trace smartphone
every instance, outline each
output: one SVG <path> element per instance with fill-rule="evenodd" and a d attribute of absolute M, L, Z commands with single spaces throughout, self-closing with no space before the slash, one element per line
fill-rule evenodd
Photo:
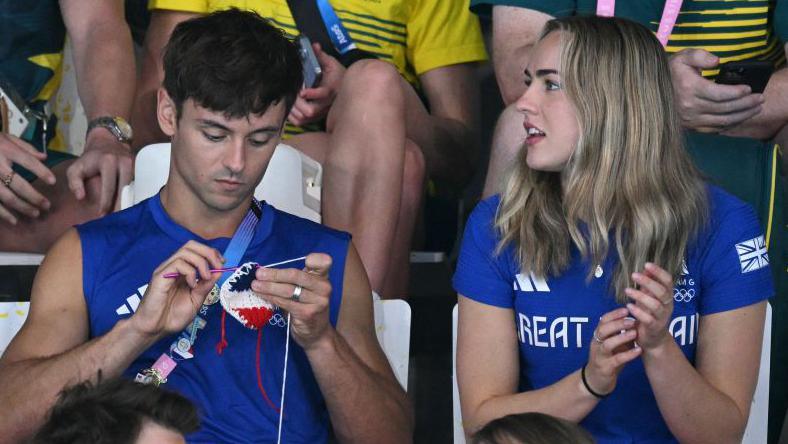
<path fill-rule="evenodd" d="M 763 93 L 773 71 L 773 63 L 766 61 L 738 61 L 734 62 L 729 62 L 721 65 L 719 74 L 716 79 L 716 83 L 731 85 L 745 84 L 750 86 L 753 93 Z"/>
<path fill-rule="evenodd" d="M 0 133 L 4 133 L 19 137 L 24 134 L 28 127 L 29 119 L 25 112 L 28 108 L 25 103 L 12 87 L 4 81 L 0 80 Z"/>
<path fill-rule="evenodd" d="M 299 35 L 297 39 L 298 46 L 303 68 L 304 88 L 312 88 L 319 85 L 322 75 L 322 70 L 316 56 L 309 38 L 304 35 Z"/>

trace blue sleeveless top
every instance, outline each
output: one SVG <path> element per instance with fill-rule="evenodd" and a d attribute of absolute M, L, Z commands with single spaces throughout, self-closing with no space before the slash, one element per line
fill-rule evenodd
<path fill-rule="evenodd" d="M 91 338 L 104 335 L 121 319 L 129 318 L 138 307 L 154 269 L 190 239 L 224 251 L 230 238 L 203 239 L 174 222 L 166 213 L 157 194 L 138 205 L 77 227 L 82 244 L 84 293 L 88 311 Z M 278 414 L 266 401 L 258 388 L 256 360 L 258 332 L 247 328 L 230 316 L 226 316 L 226 337 L 228 345 L 220 356 L 215 349 L 220 337 L 222 306 L 217 303 L 200 315 L 208 323 L 198 331 L 192 350 L 195 358 L 180 360 L 164 387 L 179 392 L 195 403 L 201 415 L 201 430 L 187 437 L 188 442 L 276 442 Z M 261 264 L 269 264 L 318 252 L 328 253 L 334 259 L 329 278 L 333 289 L 330 301 L 330 321 L 335 327 L 341 301 L 345 261 L 350 239 L 349 235 L 283 212 L 263 203 L 261 218 L 242 262 L 254 261 Z M 326 405 L 303 350 L 291 339 L 283 427 L 283 442 L 327 442 L 329 421 Z M 278 407 L 281 397 L 286 326 L 285 318 L 278 310 L 262 331 L 260 366 L 263 387 L 269 399 Z M 151 366 L 181 334 L 163 338 L 139 356 L 123 374 L 132 379 L 138 372 Z M 305 264 L 301 260 L 281 267 L 303 268 Z"/>

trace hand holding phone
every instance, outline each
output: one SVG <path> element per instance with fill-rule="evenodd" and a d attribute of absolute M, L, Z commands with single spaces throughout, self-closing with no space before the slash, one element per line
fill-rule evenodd
<path fill-rule="evenodd" d="M 773 71 L 773 63 L 766 61 L 739 61 L 735 62 L 729 62 L 720 66 L 720 71 L 716 79 L 716 83 L 730 85 L 745 84 L 751 87 L 751 93 L 763 93 Z"/>
<path fill-rule="evenodd" d="M 301 58 L 303 68 L 304 86 L 305 89 L 313 88 L 320 83 L 322 75 L 322 69 L 316 56 L 309 38 L 304 35 L 298 35 L 297 42 L 299 49 L 299 54 Z"/>

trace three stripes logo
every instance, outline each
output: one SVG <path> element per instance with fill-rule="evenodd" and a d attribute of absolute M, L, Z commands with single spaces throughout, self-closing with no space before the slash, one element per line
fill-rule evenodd
<path fill-rule="evenodd" d="M 550 292 L 550 289 L 545 279 L 536 276 L 531 272 L 527 275 L 521 273 L 516 275 L 516 279 L 513 283 L 513 290 L 527 292 Z"/>
<path fill-rule="evenodd" d="M 769 264 L 769 259 L 765 242 L 763 235 L 735 245 L 736 251 L 739 257 L 741 269 L 741 273 L 747 273 L 765 267 Z"/>
<path fill-rule="evenodd" d="M 120 316 L 128 315 L 134 313 L 137 309 L 141 301 L 141 295 L 145 295 L 144 294 L 147 289 L 148 285 L 147 283 L 136 290 L 138 291 L 125 299 L 127 300 L 116 309 L 116 313 Z"/>

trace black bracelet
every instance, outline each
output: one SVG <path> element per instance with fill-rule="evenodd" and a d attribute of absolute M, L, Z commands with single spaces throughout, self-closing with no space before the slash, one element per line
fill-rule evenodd
<path fill-rule="evenodd" d="M 603 399 L 610 395 L 612 392 L 605 394 L 600 394 L 591 389 L 586 378 L 586 368 L 587 364 L 584 364 L 581 371 L 581 377 L 583 384 L 588 392 L 598 399 Z"/>

